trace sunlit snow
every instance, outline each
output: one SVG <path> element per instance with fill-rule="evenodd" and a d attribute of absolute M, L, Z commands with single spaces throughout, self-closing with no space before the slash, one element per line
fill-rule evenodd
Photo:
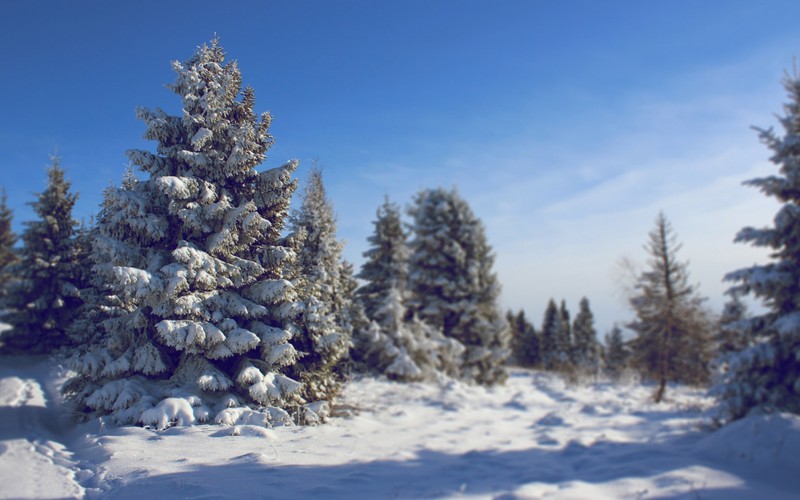
<path fill-rule="evenodd" d="M 795 498 L 800 488 L 800 417 L 787 415 L 750 417 L 713 432 L 708 425 L 711 402 L 701 390 L 671 387 L 666 404 L 651 403 L 652 387 L 631 383 L 616 385 L 597 380 L 574 386 L 551 374 L 515 370 L 505 385 L 489 389 L 456 382 L 403 384 L 367 377 L 347 385 L 328 423 L 310 428 L 279 424 L 267 429 L 265 422 L 280 424 L 281 419 L 236 408 L 219 423 L 169 427 L 164 432 L 138 427 L 116 427 L 100 419 L 76 427 L 63 412 L 56 388 L 63 375 L 57 366 L 40 358 L 3 358 L 0 370 L 0 498 L 163 498 L 167 497 L 242 498 L 692 498 Z M 175 420 L 192 420 L 176 407 Z"/>

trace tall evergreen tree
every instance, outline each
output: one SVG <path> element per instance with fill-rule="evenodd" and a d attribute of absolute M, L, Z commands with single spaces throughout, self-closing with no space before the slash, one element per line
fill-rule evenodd
<path fill-rule="evenodd" d="M 434 327 L 441 329 L 445 336 L 456 339 L 467 348 L 462 373 L 465 378 L 484 384 L 501 383 L 507 376 L 503 363 L 510 353 L 508 346 L 508 329 L 504 318 L 497 305 L 497 300 L 500 290 L 496 275 L 492 269 L 494 258 L 486 238 L 483 225 L 455 190 L 448 191 L 440 188 L 424 190 L 418 193 L 409 211 L 413 219 L 414 236 L 411 244 L 412 252 L 409 265 L 409 307 L 419 318 Z"/>
<path fill-rule="evenodd" d="M 541 332 L 541 354 L 543 369 L 550 371 L 555 371 L 560 369 L 562 365 L 562 358 L 563 354 L 561 341 L 562 337 L 562 319 L 555 301 L 551 298 L 548 303 L 543 318 Z"/>
<path fill-rule="evenodd" d="M 579 307 L 579 311 L 574 320 L 572 331 L 573 344 L 572 349 L 573 354 L 572 361 L 576 369 L 580 372 L 584 373 L 594 371 L 598 366 L 598 348 L 597 335 L 594 323 L 594 318 L 589 303 L 588 299 L 584 297 L 580 302 Z"/>
<path fill-rule="evenodd" d="M 18 279 L 10 292 L 7 302 L 10 311 L 1 319 L 13 326 L 13 331 L 3 335 L 5 349 L 31 352 L 48 352 L 69 344 L 67 329 L 76 316 L 77 309 L 81 303 L 80 295 L 76 280 L 78 276 L 78 248 L 73 241 L 77 223 L 72 216 L 72 210 L 78 195 L 69 192 L 71 184 L 65 177 L 57 157 L 52 158 L 53 163 L 48 172 L 48 183 L 46 188 L 31 205 L 38 216 L 38 220 L 27 222 L 22 238 L 24 244 L 19 263 L 15 265 L 13 270 Z"/>
<path fill-rule="evenodd" d="M 524 310 L 520 309 L 518 313 L 514 314 L 513 311 L 508 311 L 506 318 L 510 328 L 511 344 L 514 360 L 519 366 L 528 367 L 537 367 L 540 363 L 540 340 L 535 328 L 527 319 L 525 315 Z"/>
<path fill-rule="evenodd" d="M 342 287 L 342 254 L 343 245 L 336 237 L 336 222 L 333 207 L 326 194 L 321 170 L 315 166 L 310 172 L 307 186 L 303 193 L 301 207 L 292 215 L 292 230 L 297 235 L 298 277 L 295 283 L 304 308 L 300 330 L 294 342 L 295 347 L 302 353 L 301 363 L 294 367 L 291 373 L 304 383 L 303 394 L 308 401 L 330 400 L 338 391 L 343 378 L 341 363 L 346 363 L 352 332 L 352 325 L 349 318 L 352 296 L 346 296 Z"/>
<path fill-rule="evenodd" d="M 561 324 L 559 329 L 560 335 L 559 343 L 561 355 L 562 370 L 566 372 L 571 372 L 574 366 L 574 346 L 571 317 L 566 305 L 566 301 L 562 299 L 559 309 L 559 316 Z"/>
<path fill-rule="evenodd" d="M 102 321 L 106 318 L 104 296 L 97 287 L 96 275 L 92 270 L 95 264 L 92 248 L 97 232 L 93 222 L 88 223 L 82 222 L 76 230 L 74 240 L 77 257 L 77 271 L 73 282 L 80 292 L 81 302 L 74 319 L 67 327 L 67 335 L 76 348 L 73 353 L 78 355 L 101 342 L 103 335 Z"/>
<path fill-rule="evenodd" d="M 645 248 L 650 256 L 649 268 L 640 275 L 629 301 L 637 316 L 636 320 L 627 326 L 637 334 L 632 343 L 634 363 L 643 375 L 655 379 L 659 384 L 653 399 L 659 403 L 663 398 L 667 381 L 677 381 L 689 383 L 702 383 L 708 379 L 708 366 L 711 356 L 711 322 L 702 304 L 703 300 L 688 283 L 688 264 L 677 260 L 677 252 L 680 248 L 671 226 L 662 212 L 658 214 L 655 228 L 649 233 L 649 241 Z"/>
<path fill-rule="evenodd" d="M 4 307 L 4 303 L 7 291 L 13 278 L 13 274 L 10 270 L 11 267 L 18 259 L 17 253 L 14 247 L 17 241 L 17 237 L 12 229 L 13 214 L 7 205 L 7 195 L 3 188 L 0 192 L 0 308 Z"/>
<path fill-rule="evenodd" d="M 357 291 L 357 296 L 364 307 L 365 312 L 370 319 L 375 319 L 377 310 L 384 306 L 393 290 L 399 290 L 404 294 L 407 288 L 409 249 L 407 243 L 407 235 L 403 228 L 401 219 L 400 208 L 395 204 L 390 202 L 387 197 L 378 209 L 374 223 L 374 233 L 367 238 L 371 248 L 364 252 L 365 262 L 357 276 L 366 282 Z"/>
<path fill-rule="evenodd" d="M 283 373 L 298 357 L 291 343 L 297 311 L 295 289 L 283 276 L 295 255 L 280 239 L 296 180 L 291 179 L 296 162 L 259 173 L 255 169 L 265 158 L 272 139 L 268 132 L 271 116 L 254 114 L 254 91 L 241 88 L 241 74 L 236 62 L 228 62 L 216 39 L 210 46 L 203 45 L 186 63 L 172 63 L 178 77 L 170 87 L 182 100 L 182 113 L 177 117 L 160 110 L 138 110 L 138 115 L 148 126 L 144 137 L 157 142 L 156 153 L 135 149 L 127 154 L 144 178 L 126 174 L 121 187 L 106 190 L 93 247 L 98 287 L 105 295 L 104 338 L 75 362 L 76 376 L 65 384 L 64 391 L 79 411 L 111 415 L 117 422 L 150 424 L 164 427 L 173 422 L 186 424 L 201 420 L 235 421 L 249 406 L 267 407 L 263 417 L 270 422 L 290 420 L 285 409 L 297 403 L 301 384 Z"/>
<path fill-rule="evenodd" d="M 763 301 L 767 310 L 739 323 L 739 332 L 750 333 L 750 345 L 738 356 L 731 360 L 726 377 L 719 390 L 723 408 L 729 419 L 741 418 L 753 410 L 800 412 L 800 312 L 800 294 L 797 287 L 800 282 L 800 74 L 788 75 L 783 84 L 789 96 L 780 122 L 784 132 L 780 135 L 772 129 L 760 130 L 760 138 L 772 152 L 771 160 L 778 168 L 778 174 L 749 180 L 745 184 L 758 188 L 767 196 L 776 198 L 782 206 L 774 218 L 772 226 L 761 228 L 744 227 L 736 236 L 736 241 L 772 249 L 770 262 L 729 273 L 725 279 L 738 283 L 732 289 L 733 293 L 752 294 Z"/>
<path fill-rule="evenodd" d="M 357 343 L 358 357 L 362 359 L 369 369 L 399 380 L 414 380 L 433 379 L 441 373 L 457 375 L 461 367 L 461 358 L 464 348 L 457 340 L 445 337 L 438 329 L 424 322 L 408 311 L 406 304 L 409 294 L 407 287 L 409 250 L 406 240 L 407 236 L 402 226 L 399 208 L 387 198 L 377 212 L 374 232 L 368 239 L 371 246 L 364 254 L 366 261 L 358 276 L 367 282 L 356 292 L 372 323 L 370 327 L 362 330 Z"/>
<path fill-rule="evenodd" d="M 614 379 L 618 378 L 627 367 L 630 353 L 624 341 L 621 328 L 615 324 L 611 331 L 605 335 L 605 368 L 609 375 Z"/>

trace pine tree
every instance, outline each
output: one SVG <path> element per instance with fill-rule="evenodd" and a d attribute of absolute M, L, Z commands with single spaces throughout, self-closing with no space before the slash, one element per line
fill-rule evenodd
<path fill-rule="evenodd" d="M 409 309 L 423 321 L 462 343 L 466 349 L 462 377 L 483 384 L 501 383 L 507 376 L 503 363 L 510 353 L 508 346 L 508 331 L 505 320 L 496 303 L 501 288 L 492 269 L 494 257 L 487 242 L 483 225 L 455 190 L 447 191 L 441 188 L 425 190 L 418 193 L 409 212 L 413 219 L 414 238 L 411 243 L 412 252 L 409 263 Z"/>
<path fill-rule="evenodd" d="M 555 371 L 560 369 L 562 361 L 561 342 L 562 319 L 555 301 L 551 298 L 549 301 L 544 314 L 541 331 L 541 354 L 543 369 L 550 371 Z"/>
<path fill-rule="evenodd" d="M 157 142 L 156 153 L 135 149 L 127 154 L 144 178 L 127 173 L 120 188 L 106 189 L 93 248 L 97 286 L 104 296 L 103 340 L 74 362 L 77 374 L 63 389 L 78 411 L 111 415 L 116 422 L 165 426 L 213 419 L 229 423 L 245 417 L 249 406 L 267 407 L 261 415 L 263 423 L 290 422 L 286 409 L 298 403 L 301 384 L 283 373 L 298 357 L 291 343 L 297 311 L 295 289 L 283 276 L 295 255 L 280 239 L 296 182 L 291 176 L 296 167 L 295 162 L 260 173 L 256 171 L 273 140 L 269 134 L 270 115 L 254 115 L 254 91 L 241 88 L 241 75 L 236 62 L 226 62 L 223 50 L 215 39 L 210 46 L 203 45 L 186 63 L 172 63 L 178 77 L 170 87 L 182 100 L 182 114 L 176 117 L 160 110 L 139 109 L 138 115 L 148 126 L 144 137 Z"/>
<path fill-rule="evenodd" d="M 23 244 L 20 261 L 14 266 L 13 271 L 18 279 L 9 294 L 7 302 L 10 311 L 1 319 L 11 325 L 13 330 L 3 336 L 5 349 L 39 353 L 49 352 L 69 344 L 67 329 L 74 319 L 81 300 L 76 280 L 79 272 L 77 247 L 73 242 L 77 223 L 72 217 L 72 210 L 78 195 L 69 193 L 71 183 L 65 179 L 57 157 L 52 157 L 53 164 L 48 171 L 48 183 L 46 188 L 31 205 L 40 219 L 26 223 L 26 228 L 22 236 Z"/>
<path fill-rule="evenodd" d="M 348 346 L 349 350 L 343 361 L 339 366 L 344 374 L 350 375 L 356 364 L 353 355 L 356 350 L 355 343 L 364 331 L 369 328 L 370 322 L 364 310 L 363 305 L 356 295 L 359 285 L 355 275 L 353 263 L 343 259 L 341 263 L 339 284 L 337 288 L 339 292 L 336 298 L 335 305 L 340 311 L 344 331 L 351 332 Z"/>
<path fill-rule="evenodd" d="M 741 292 L 733 291 L 729 294 L 730 298 L 724 305 L 722 313 L 719 319 L 718 326 L 717 349 L 718 353 L 722 355 L 726 355 L 742 351 L 750 345 L 751 333 L 748 328 L 749 324 L 748 320 L 749 314 L 747 306 L 742 300 Z"/>
<path fill-rule="evenodd" d="M 364 310 L 368 318 L 372 319 L 376 318 L 376 311 L 386 303 L 392 290 L 397 289 L 404 293 L 407 288 L 408 272 L 408 261 L 410 253 L 407 243 L 407 236 L 402 224 L 399 207 L 395 204 L 390 202 L 387 196 L 382 206 L 378 208 L 374 225 L 374 233 L 368 237 L 370 248 L 363 254 L 366 260 L 357 276 L 366 282 L 356 292 L 359 301 L 363 304 Z"/>
<path fill-rule="evenodd" d="M 736 236 L 736 241 L 772 249 L 771 262 L 728 273 L 725 279 L 738 283 L 732 288 L 731 293 L 751 294 L 764 302 L 767 311 L 740 322 L 737 327 L 740 333 L 750 337 L 749 345 L 741 354 L 730 360 L 729 369 L 719 389 L 724 413 L 731 419 L 741 418 L 753 410 L 800 412 L 800 301 L 797 284 L 800 280 L 800 75 L 796 73 L 785 78 L 784 85 L 790 101 L 784 105 L 784 115 L 779 119 L 784 132 L 780 135 L 772 129 L 759 130 L 761 139 L 772 152 L 771 160 L 778 168 L 779 174 L 750 180 L 744 184 L 758 188 L 767 196 L 776 198 L 782 205 L 775 217 L 772 226 L 761 228 L 744 227 Z"/>
<path fill-rule="evenodd" d="M 461 358 L 464 348 L 457 340 L 445 337 L 441 332 L 409 312 L 406 303 L 409 295 L 407 287 L 409 250 L 406 241 L 407 236 L 402 226 L 399 208 L 386 198 L 383 204 L 377 211 L 374 232 L 368 239 L 371 246 L 364 254 L 366 260 L 358 276 L 367 282 L 357 290 L 357 295 L 371 321 L 370 327 L 362 330 L 358 338 L 357 355 L 362 360 L 367 370 L 372 370 L 398 380 L 420 380 L 436 378 L 440 374 L 457 375 L 462 363 Z"/>
<path fill-rule="evenodd" d="M 532 368 L 540 365 L 540 344 L 539 337 L 534 327 L 527 319 L 523 310 L 521 310 L 516 314 L 509 310 L 507 314 L 507 321 L 510 327 L 511 335 L 511 342 L 512 350 L 516 363 L 520 366 Z"/>
<path fill-rule="evenodd" d="M 613 379 L 617 379 L 627 367 L 630 356 L 630 352 L 625 343 L 622 336 L 622 331 L 616 323 L 611 331 L 605 335 L 605 368 L 607 372 Z"/>
<path fill-rule="evenodd" d="M 101 340 L 103 335 L 102 322 L 105 318 L 103 295 L 97 287 L 96 275 L 92 270 L 96 263 L 93 259 L 92 246 L 98 232 L 92 222 L 88 224 L 82 222 L 76 230 L 73 242 L 77 257 L 76 270 L 74 281 L 75 286 L 79 289 L 81 303 L 72 322 L 67 327 L 67 335 L 72 343 L 76 346 L 74 354 L 85 353 L 90 347 L 98 344 Z"/>
<path fill-rule="evenodd" d="M 576 316 L 574 321 L 572 330 L 573 346 L 572 350 L 573 354 L 572 360 L 575 368 L 581 373 L 585 373 L 594 372 L 598 366 L 598 346 L 593 314 L 590 308 L 588 299 L 584 297 L 580 302 L 579 306 L 580 310 Z"/>
<path fill-rule="evenodd" d="M 568 373 L 572 373 L 574 366 L 574 344 L 571 320 L 571 316 L 567 308 L 565 300 L 562 299 L 559 309 L 560 326 L 559 333 L 559 354 L 561 361 L 561 370 Z"/>
<path fill-rule="evenodd" d="M 446 337 L 439 330 L 420 320 L 414 315 L 410 316 L 404 304 L 404 295 L 398 287 L 390 289 L 385 302 L 376 312 L 376 316 L 367 332 L 368 337 L 365 343 L 365 357 L 374 371 L 388 376 L 393 379 L 404 381 L 429 380 L 436 379 L 441 375 L 458 376 L 463 362 L 464 346 L 455 339 Z"/>
<path fill-rule="evenodd" d="M 302 360 L 292 371 L 293 376 L 304 383 L 303 394 L 307 401 L 318 401 L 329 400 L 337 394 L 343 378 L 343 367 L 338 365 L 347 362 L 348 351 L 352 335 L 352 325 L 349 319 L 349 309 L 352 303 L 352 296 L 347 297 L 340 288 L 342 284 L 342 243 L 336 239 L 336 222 L 332 205 L 326 194 L 321 170 L 315 166 L 310 173 L 300 208 L 293 214 L 291 223 L 293 232 L 297 235 L 297 258 L 298 277 L 296 284 L 300 300 L 304 303 L 301 327 L 293 345 L 302 353 Z"/>
<path fill-rule="evenodd" d="M 637 316 L 636 320 L 627 326 L 638 335 L 632 342 L 633 361 L 642 374 L 658 381 L 658 388 L 654 396 L 655 403 L 663 399 L 667 381 L 702 383 L 708 379 L 708 364 L 711 357 L 710 320 L 702 304 L 703 300 L 688 283 L 688 264 L 678 261 L 676 254 L 680 248 L 671 226 L 662 212 L 658 214 L 655 229 L 650 232 L 649 241 L 645 248 L 650 255 L 649 268 L 639 276 L 633 295 L 628 299 Z"/>
<path fill-rule="evenodd" d="M 12 229 L 13 214 L 7 205 L 7 195 L 3 188 L 0 192 L 0 307 L 4 307 L 2 304 L 4 303 L 8 289 L 13 279 L 13 274 L 10 270 L 11 266 L 18 260 L 18 255 L 14 247 L 17 241 L 17 237 Z"/>

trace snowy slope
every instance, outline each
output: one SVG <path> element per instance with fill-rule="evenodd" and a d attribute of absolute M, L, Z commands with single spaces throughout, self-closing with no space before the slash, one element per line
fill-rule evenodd
<path fill-rule="evenodd" d="M 681 388 L 671 390 L 667 404 L 650 404 L 651 386 L 596 384 L 571 387 L 555 376 L 515 370 L 506 385 L 488 390 L 455 382 L 444 384 L 399 384 L 368 377 L 349 384 L 337 406 L 343 415 L 322 426 L 277 428 L 200 426 L 156 432 L 136 427 L 116 428 L 97 421 L 75 428 L 66 427 L 58 417 L 58 401 L 51 392 L 59 375 L 40 360 L 2 359 L 0 398 L 3 427 L 0 461 L 0 497 L 68 497 L 141 498 L 145 497 L 366 498 L 754 498 L 795 498 L 800 488 L 800 417 L 788 415 L 747 419 L 712 433 L 706 429 L 706 410 L 712 403 L 702 392 Z"/>

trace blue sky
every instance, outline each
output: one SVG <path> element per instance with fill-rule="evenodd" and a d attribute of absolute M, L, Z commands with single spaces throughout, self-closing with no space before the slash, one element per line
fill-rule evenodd
<path fill-rule="evenodd" d="M 184 60 L 217 32 L 230 58 L 238 60 L 245 84 L 255 88 L 258 110 L 272 112 L 275 143 L 263 168 L 299 158 L 303 179 L 313 158 L 319 158 L 339 218 L 340 236 L 347 240 L 346 257 L 360 265 L 375 211 L 385 194 L 405 205 L 421 187 L 456 186 L 484 221 L 496 254 L 505 307 L 524 308 L 538 324 L 548 298 L 565 299 L 574 312 L 582 295 L 590 298 L 601 332 L 632 317 L 621 296 L 619 259 L 645 262 L 643 246 L 658 211 L 664 209 L 684 245 L 679 256 L 690 261 L 690 273 L 714 309 L 722 304 L 723 273 L 765 259 L 766 252 L 731 243 L 738 228 L 770 222 L 776 206 L 740 181 L 774 171 L 751 125 L 774 126 L 785 96 L 779 82 L 800 48 L 800 3 L 788 1 L 743 2 L 449 1 L 303 1 L 217 2 L 202 1 L 56 2 L 9 0 L 0 3 L 0 96 L 0 170 L 18 228 L 33 215 L 27 204 L 44 187 L 49 155 L 57 148 L 74 189 L 81 192 L 75 215 L 84 218 L 97 211 L 102 189 L 121 180 L 128 148 L 154 148 L 141 138 L 144 128 L 133 114 L 139 105 L 178 113 L 180 101 L 164 86 L 173 80 L 170 60 Z"/>

